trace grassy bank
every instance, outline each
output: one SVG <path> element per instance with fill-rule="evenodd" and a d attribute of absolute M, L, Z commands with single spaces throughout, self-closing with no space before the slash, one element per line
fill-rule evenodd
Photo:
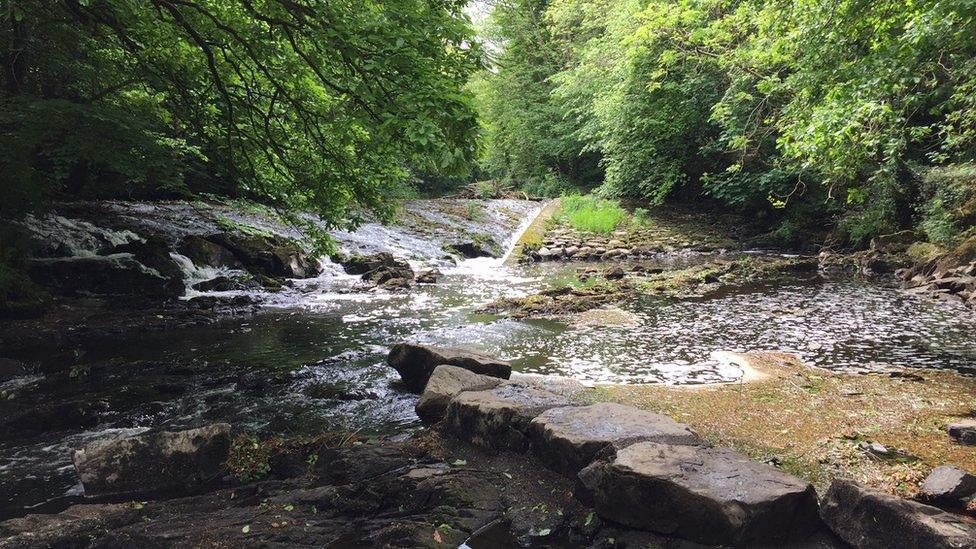
<path fill-rule="evenodd" d="M 976 451 L 954 442 L 945 433 L 946 422 L 973 413 L 972 395 L 976 393 L 976 379 L 961 376 L 952 371 L 912 370 L 910 375 L 860 375 L 838 374 L 805 366 L 794 356 L 782 353 L 751 353 L 748 362 L 766 376 L 754 382 L 692 388 L 657 385 L 602 386 L 593 390 L 592 399 L 620 402 L 663 413 L 687 423 L 710 442 L 733 447 L 757 459 L 768 461 L 812 481 L 822 490 L 834 477 L 845 476 L 909 498 L 917 494 L 919 484 L 933 467 L 949 464 L 976 471 Z M 861 442 L 880 442 L 892 452 L 883 456 L 859 448 Z"/>

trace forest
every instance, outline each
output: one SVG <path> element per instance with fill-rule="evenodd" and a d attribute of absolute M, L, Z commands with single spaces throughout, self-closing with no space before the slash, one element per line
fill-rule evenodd
<path fill-rule="evenodd" d="M 61 547 L 628 548 L 976 549 L 976 52 L 975 0 L 0 0 L 0 549 Z"/>

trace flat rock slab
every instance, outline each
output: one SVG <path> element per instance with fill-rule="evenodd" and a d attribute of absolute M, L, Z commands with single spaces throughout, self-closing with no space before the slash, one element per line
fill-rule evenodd
<path fill-rule="evenodd" d="M 531 422 L 529 433 L 533 449 L 544 462 L 557 471 L 573 476 L 589 464 L 602 452 L 612 446 L 618 450 L 638 442 L 647 441 L 678 445 L 701 445 L 701 439 L 686 425 L 677 422 L 666 416 L 615 403 L 599 403 L 588 406 L 556 408 L 545 411 Z"/>
<path fill-rule="evenodd" d="M 430 376 L 438 365 L 446 364 L 456 366 L 480 374 L 505 379 L 511 376 L 511 365 L 507 362 L 473 350 L 457 348 L 438 347 L 404 343 L 395 345 L 391 349 L 387 359 L 389 366 L 397 370 L 408 388 L 418 393 L 423 391 Z"/>
<path fill-rule="evenodd" d="M 809 483 L 772 467 L 755 461 L 728 448 L 710 448 L 642 442 L 621 449 L 611 461 L 600 461 L 580 471 L 579 478 L 601 517 L 612 522 L 706 544 L 733 545 L 787 544 L 807 537 L 818 525 L 816 492 Z"/>
<path fill-rule="evenodd" d="M 950 437 L 951 437 L 961 444 L 976 445 L 976 419 L 966 419 L 952 423 L 947 426 L 947 430 Z"/>
<path fill-rule="evenodd" d="M 523 451 L 529 448 L 528 428 L 533 419 L 548 409 L 570 405 L 566 397 L 531 387 L 515 383 L 505 383 L 491 390 L 462 392 L 451 401 L 447 409 L 444 422 L 446 429 L 460 438 L 485 447 Z"/>
<path fill-rule="evenodd" d="M 215 424 L 195 429 L 175 432 L 158 432 L 89 444 L 73 453 L 73 463 L 88 496 L 143 494 L 181 489 L 189 489 L 223 475 L 230 445 L 230 426 L 226 424 Z"/>
<path fill-rule="evenodd" d="M 477 374 L 465 369 L 456 366 L 446 365 L 439 365 L 434 370 L 428 381 L 422 394 L 415 407 L 418 416 L 426 423 L 435 423 L 443 418 L 450 402 L 455 396 L 464 391 L 476 391 L 494 388 L 505 381 L 498 378 Z"/>
<path fill-rule="evenodd" d="M 821 514 L 824 521 L 835 534 L 851 545 L 860 549 L 886 549 L 898 547 L 934 549 L 976 549 L 976 522 L 963 516 L 948 513 L 937 508 L 864 487 L 850 480 L 836 479 L 831 485 L 822 503 Z"/>
<path fill-rule="evenodd" d="M 953 466 L 944 465 L 934 469 L 925 480 L 921 487 L 921 494 L 926 498 L 935 502 L 958 505 L 963 498 L 968 498 L 976 495 L 976 477 L 964 470 Z"/>

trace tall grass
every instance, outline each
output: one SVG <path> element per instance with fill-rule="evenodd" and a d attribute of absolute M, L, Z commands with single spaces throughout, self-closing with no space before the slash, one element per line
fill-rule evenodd
<path fill-rule="evenodd" d="M 590 195 L 571 195 L 560 198 L 560 210 L 558 216 L 561 220 L 577 230 L 587 231 L 597 233 L 610 233 L 622 221 L 627 217 L 627 213 L 614 201 L 603 199 Z"/>

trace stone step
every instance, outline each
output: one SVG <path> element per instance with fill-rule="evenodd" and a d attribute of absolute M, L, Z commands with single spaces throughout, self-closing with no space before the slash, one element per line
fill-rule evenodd
<path fill-rule="evenodd" d="M 726 545 L 756 545 L 789 544 L 809 536 L 819 525 L 816 494 L 809 483 L 770 466 L 755 461 L 730 449 L 671 445 L 652 442 L 641 442 L 622 449 L 611 459 L 594 463 L 579 473 L 582 488 L 601 517 L 612 522 L 705 544 Z"/>
<path fill-rule="evenodd" d="M 505 383 L 490 390 L 461 392 L 449 403 L 444 420 L 445 429 L 459 438 L 485 447 L 525 452 L 529 447 L 528 429 L 531 421 L 543 412 L 551 408 L 568 406 L 570 402 L 567 397 L 518 383 Z"/>
<path fill-rule="evenodd" d="M 415 407 L 416 413 L 427 424 L 435 423 L 443 418 L 449 404 L 456 395 L 464 391 L 476 391 L 494 388 L 505 381 L 497 378 L 474 373 L 466 369 L 445 364 L 436 366 L 428 381 L 424 390 Z"/>
<path fill-rule="evenodd" d="M 970 518 L 945 512 L 938 508 L 905 499 L 859 485 L 852 480 L 838 479 L 833 481 L 822 503 L 821 513 L 823 520 L 834 533 L 848 543 L 860 549 L 887 549 L 897 547 L 935 549 L 976 549 L 976 521 Z"/>
<path fill-rule="evenodd" d="M 588 406 L 555 408 L 545 411 L 530 423 L 529 435 L 534 452 L 550 467 L 572 477 L 610 447 L 619 450 L 637 442 L 648 441 L 679 445 L 696 445 L 701 443 L 700 438 L 686 425 L 677 422 L 666 416 L 615 403 L 599 403 Z"/>
<path fill-rule="evenodd" d="M 444 364 L 456 366 L 480 374 L 506 379 L 511 376 L 511 365 L 507 362 L 474 350 L 459 348 L 439 347 L 406 343 L 402 343 L 392 346 L 387 358 L 388 365 L 397 370 L 408 388 L 418 393 L 423 391 L 431 374 L 438 365 Z"/>

